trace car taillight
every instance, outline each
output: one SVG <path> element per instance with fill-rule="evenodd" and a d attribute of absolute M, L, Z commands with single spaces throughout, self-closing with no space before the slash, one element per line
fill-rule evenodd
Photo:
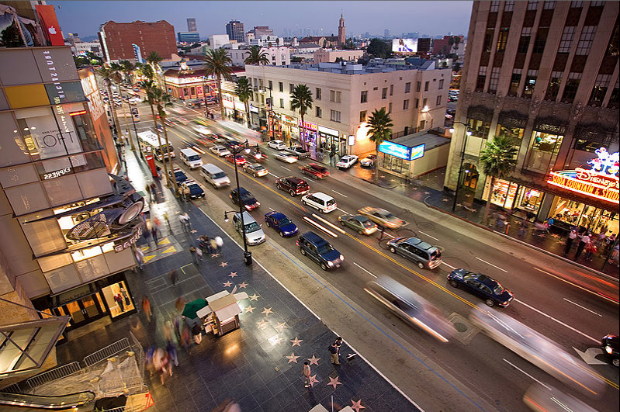
<path fill-rule="evenodd" d="M 296 246 L 299 246 L 299 240 L 296 241 Z"/>

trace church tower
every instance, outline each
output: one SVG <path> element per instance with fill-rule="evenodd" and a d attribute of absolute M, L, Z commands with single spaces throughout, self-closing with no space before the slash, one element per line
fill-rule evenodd
<path fill-rule="evenodd" d="M 337 44 L 339 48 L 342 48 L 345 43 L 345 28 L 343 15 L 341 13 L 341 17 L 339 21 L 338 32 Z"/>

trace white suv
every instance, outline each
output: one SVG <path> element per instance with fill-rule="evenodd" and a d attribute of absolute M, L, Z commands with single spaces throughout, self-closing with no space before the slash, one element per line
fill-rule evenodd
<path fill-rule="evenodd" d="M 333 211 L 337 209 L 337 204 L 334 198 L 325 194 L 320 192 L 308 194 L 301 198 L 302 204 L 309 206 L 318 210 L 324 213 L 328 213 Z"/>
<path fill-rule="evenodd" d="M 287 148 L 285 144 L 282 140 L 273 140 L 268 142 L 268 147 L 278 150 L 284 150 Z"/>

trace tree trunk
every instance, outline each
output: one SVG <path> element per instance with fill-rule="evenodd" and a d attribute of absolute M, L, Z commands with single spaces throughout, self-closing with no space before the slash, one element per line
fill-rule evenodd
<path fill-rule="evenodd" d="M 221 76 L 219 75 L 217 75 L 218 91 L 220 107 L 221 115 L 221 119 L 224 120 L 225 118 L 224 108 L 223 104 L 221 82 Z"/>
<path fill-rule="evenodd" d="M 244 103 L 245 104 L 247 119 L 247 127 L 250 128 L 251 128 L 251 121 L 250 116 L 251 116 L 249 108 L 249 103 L 247 99 Z"/>
<path fill-rule="evenodd" d="M 485 207 L 482 224 L 487 226 L 490 212 L 491 201 L 493 193 L 494 184 L 495 178 L 493 175 L 491 178 L 491 186 L 488 197 Z"/>
<path fill-rule="evenodd" d="M 153 104 L 150 103 L 150 106 L 155 127 L 155 131 L 157 135 L 159 144 L 161 148 L 161 139 L 159 131 L 157 127 L 157 120 L 155 114 L 154 107 L 153 109 Z M 164 169 L 164 173 L 166 177 L 167 184 L 169 185 L 169 182 L 168 171 L 166 163 L 162 152 L 162 161 Z M 154 155 L 155 157 L 155 153 L 151 153 Z"/>
<path fill-rule="evenodd" d="M 300 112 L 301 121 L 302 123 L 300 135 L 301 141 L 301 145 L 304 150 L 307 150 L 306 138 L 305 133 L 306 135 L 306 131 L 304 119 L 304 113 L 302 113 Z"/>
<path fill-rule="evenodd" d="M 123 103 L 123 98 L 121 89 L 119 84 L 119 95 L 121 98 L 121 107 L 122 105 L 124 119 L 129 142 L 130 142 L 131 150 L 135 152 L 136 148 L 132 139 L 129 124 L 127 118 L 125 109 L 125 105 Z M 131 113 L 131 107 L 130 109 L 130 116 L 134 116 Z M 129 105 L 128 101 L 126 105 Z M 137 140 L 137 135 L 136 138 Z"/>
<path fill-rule="evenodd" d="M 379 174 L 377 160 L 378 162 L 379 144 L 375 144 L 375 160 L 373 165 L 374 169 L 374 176 L 375 184 L 378 184 L 379 182 Z"/>

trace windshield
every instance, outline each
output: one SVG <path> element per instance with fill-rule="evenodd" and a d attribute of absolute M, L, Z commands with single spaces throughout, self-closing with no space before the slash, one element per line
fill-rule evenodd
<path fill-rule="evenodd" d="M 331 244 L 326 243 L 318 247 L 318 251 L 321 255 L 329 252 L 335 249 L 330 245 Z"/>
<path fill-rule="evenodd" d="M 214 178 L 221 178 L 226 177 L 225 173 L 223 172 L 219 172 L 215 174 L 214 173 Z"/>
<path fill-rule="evenodd" d="M 504 291 L 504 289 L 502 285 L 498 283 L 492 289 L 495 295 L 501 295 Z"/>
<path fill-rule="evenodd" d="M 241 199 L 244 201 L 254 201 L 254 198 L 252 194 L 248 192 L 246 192 L 241 194 Z"/>
<path fill-rule="evenodd" d="M 256 223 L 258 222 L 251 222 L 253 223 L 246 224 L 245 227 L 246 232 L 250 232 L 248 233 L 254 232 L 258 230 L 260 230 L 260 226 Z"/>
<path fill-rule="evenodd" d="M 280 227 L 291 224 L 291 222 L 289 218 L 288 217 L 284 217 L 278 221 L 278 224 Z"/>
<path fill-rule="evenodd" d="M 199 155 L 192 155 L 194 156 L 190 156 L 189 159 L 191 161 L 197 161 L 201 159 Z"/>
<path fill-rule="evenodd" d="M 190 188 L 190 193 L 195 194 L 193 193 L 198 193 L 202 192 L 202 189 L 197 185 L 192 185 L 188 188 Z"/>
<path fill-rule="evenodd" d="M 327 201 L 327 205 L 330 206 L 334 205 L 336 203 L 334 199 L 330 199 L 332 200 Z"/>

